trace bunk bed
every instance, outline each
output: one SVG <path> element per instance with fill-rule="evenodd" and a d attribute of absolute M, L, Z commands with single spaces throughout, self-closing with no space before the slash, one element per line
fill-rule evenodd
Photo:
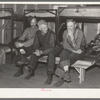
<path fill-rule="evenodd" d="M 58 19 L 59 26 L 66 22 L 66 19 L 74 19 L 77 23 L 81 23 L 81 28 L 84 32 L 84 23 L 100 23 L 100 7 L 82 7 L 76 6 L 78 7 L 59 7 L 58 9 L 58 13 L 59 21 Z M 70 66 L 74 67 L 79 74 L 79 83 L 82 83 L 84 81 L 85 77 L 85 70 L 89 68 L 93 68 L 91 67 L 92 65 L 86 66 L 84 65 L 83 67 L 82 62 L 87 61 L 93 62 L 93 67 L 95 65 L 99 65 L 100 67 L 100 52 L 97 54 L 99 55 L 93 56 L 86 54 L 85 58 L 81 61 L 80 65 L 79 65 L 76 63 L 75 63 L 72 65 Z M 61 36 L 61 34 L 59 31 L 58 36 Z"/>
<path fill-rule="evenodd" d="M 84 23 L 100 23 L 100 7 L 77 7 L 79 8 L 75 7 L 59 7 L 58 10 L 58 15 L 59 19 L 58 22 L 60 27 L 60 24 L 65 23 L 67 19 L 74 19 L 77 23 L 81 23 L 81 28 L 83 31 L 84 33 Z M 58 37 L 60 33 L 58 31 Z"/>
<path fill-rule="evenodd" d="M 14 28 L 14 22 L 17 21 L 22 21 L 22 23 L 24 18 L 23 15 L 14 14 L 13 8 L 0 8 L 0 20 L 7 20 L 4 24 L 0 26 L 0 30 L 1 32 L 10 21 L 11 36 L 10 45 L 8 45 L 4 43 L 2 43 L 4 44 L 0 43 L 0 49 L 3 49 L 1 50 L 3 53 L 1 54 L 3 54 L 5 53 L 3 52 L 7 53 L 11 52 L 11 55 L 13 53 L 12 48 L 13 50 L 13 42 L 14 36 L 13 32 Z M 0 54 L 0 59 L 1 59 L 3 55 L 1 55 Z M 3 51 L 4 49 L 4 52 Z M 12 58 L 13 60 L 13 57 Z"/>
<path fill-rule="evenodd" d="M 28 10 L 24 10 L 24 16 L 27 18 L 36 16 L 37 17 L 37 21 L 40 21 L 38 20 L 43 19 L 47 21 L 48 22 L 52 22 L 56 23 L 57 21 L 57 10 L 53 9 L 36 9 L 32 10 L 30 9 L 26 9 Z M 57 29 L 56 28 L 57 28 L 55 24 L 55 33 L 57 34 Z M 25 21 L 23 22 L 25 23 Z M 24 25 L 25 25 L 26 24 L 24 24 Z"/>
<path fill-rule="evenodd" d="M 55 23 L 55 30 L 54 31 L 57 36 L 57 32 L 59 31 L 57 30 L 57 21 L 59 20 L 57 19 L 57 10 L 54 9 L 34 9 L 34 10 L 30 10 L 30 9 L 24 10 L 24 15 L 27 19 L 28 17 L 34 17 L 35 16 L 37 17 L 37 21 L 41 20 L 42 19 L 46 20 L 47 22 L 54 22 Z M 44 63 L 47 62 L 47 56 L 44 56 L 39 59 L 39 62 L 44 62 Z M 56 63 L 58 63 L 57 61 Z M 31 58 L 29 57 L 29 58 Z M 25 25 L 25 24 L 24 24 Z M 24 27 L 25 27 L 25 26 Z"/>

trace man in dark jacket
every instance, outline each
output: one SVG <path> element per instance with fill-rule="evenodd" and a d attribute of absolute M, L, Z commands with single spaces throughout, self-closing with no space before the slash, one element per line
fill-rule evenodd
<path fill-rule="evenodd" d="M 28 74 L 28 75 L 24 78 L 29 79 L 33 76 L 34 76 L 35 69 L 37 68 L 38 59 L 42 56 L 47 55 L 48 55 L 47 62 L 47 72 L 48 78 L 45 83 L 45 85 L 47 85 L 51 84 L 53 77 L 53 76 L 55 72 L 55 57 L 57 54 L 57 52 L 52 52 L 55 50 L 53 50 L 55 46 L 56 37 L 55 36 L 54 32 L 49 29 L 48 28 L 47 22 L 43 20 L 40 20 L 38 23 L 39 30 L 36 32 L 35 38 L 33 46 L 34 47 L 34 51 L 32 55 L 31 56 L 30 61 L 28 65 L 28 66 L 30 69 L 30 70 Z"/>

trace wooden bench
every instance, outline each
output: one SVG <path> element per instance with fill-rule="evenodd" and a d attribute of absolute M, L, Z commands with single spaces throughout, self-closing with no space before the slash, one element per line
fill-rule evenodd
<path fill-rule="evenodd" d="M 47 57 L 49 56 L 42 56 L 44 57 L 40 57 L 38 61 L 40 62 L 47 63 Z M 55 60 L 55 64 L 59 64 L 60 60 L 60 57 L 56 57 Z"/>

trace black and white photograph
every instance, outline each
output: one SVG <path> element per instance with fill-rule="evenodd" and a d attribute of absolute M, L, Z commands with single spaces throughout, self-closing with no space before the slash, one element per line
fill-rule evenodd
<path fill-rule="evenodd" d="M 27 2 L 23 3 L 0 3 L 0 89 L 34 89 L 40 89 L 40 92 L 49 92 L 53 89 L 100 89 L 100 3 L 53 3 L 46 3 Z M 27 92 L 24 93 L 27 95 Z M 56 96 L 60 96 L 56 94 Z M 78 95 L 81 96 L 81 94 Z"/>

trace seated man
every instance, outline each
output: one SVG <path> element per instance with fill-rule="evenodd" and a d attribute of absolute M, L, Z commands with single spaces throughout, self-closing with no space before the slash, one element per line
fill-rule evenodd
<path fill-rule="evenodd" d="M 16 58 L 16 66 L 18 67 L 18 71 L 13 75 L 16 77 L 18 77 L 23 74 L 23 66 L 25 63 L 26 60 L 27 62 L 27 56 L 31 55 L 31 54 L 33 51 L 33 45 L 34 39 L 36 32 L 38 29 L 37 25 L 37 21 L 35 17 L 32 17 L 30 21 L 30 25 L 31 25 L 29 28 L 25 29 L 25 31 L 23 33 L 15 43 L 15 46 L 18 52 L 17 51 Z"/>
<path fill-rule="evenodd" d="M 94 39 L 95 40 L 89 41 L 91 42 L 87 45 L 86 52 L 86 56 L 90 57 L 88 56 L 92 57 L 96 57 L 95 58 L 99 56 L 98 54 L 100 54 L 100 33 L 97 35 L 96 36 Z"/>
<path fill-rule="evenodd" d="M 64 82 L 64 81 L 68 82 L 72 82 L 71 81 L 69 73 L 69 69 L 70 65 L 77 61 L 77 60 L 82 58 L 83 57 L 85 53 L 83 52 L 85 51 L 84 47 L 86 43 L 84 33 L 78 28 L 76 28 L 76 24 L 74 20 L 70 19 L 66 21 L 67 28 L 68 29 L 64 31 L 63 36 L 63 41 L 62 46 L 63 44 L 63 49 L 60 55 L 60 63 L 58 68 L 57 68 L 55 73 L 59 76 L 58 81 L 53 85 L 56 87 L 57 87 L 61 86 Z"/>
<path fill-rule="evenodd" d="M 34 51 L 32 55 L 31 56 L 30 61 L 28 65 L 28 66 L 30 69 L 30 70 L 27 76 L 26 75 L 26 79 L 30 79 L 33 75 L 34 77 L 34 73 L 37 67 L 38 61 L 38 60 L 41 56 L 48 55 L 47 62 L 47 72 L 48 78 L 45 83 L 45 85 L 47 85 L 51 84 L 55 70 L 55 64 L 54 66 L 55 62 L 54 60 L 55 58 L 56 52 L 52 52 L 55 46 L 56 38 L 54 32 L 49 29 L 48 28 L 47 22 L 43 20 L 40 20 L 38 23 L 39 30 L 36 32 L 35 40 L 33 45 L 34 47 Z"/>

